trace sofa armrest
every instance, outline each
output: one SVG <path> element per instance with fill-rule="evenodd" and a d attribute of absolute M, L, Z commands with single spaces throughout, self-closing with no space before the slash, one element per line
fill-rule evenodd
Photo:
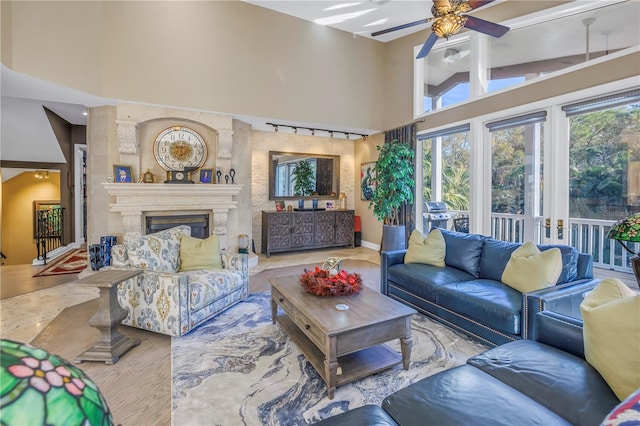
<path fill-rule="evenodd" d="M 581 318 L 580 307 L 584 294 L 592 289 L 601 281 L 597 279 L 584 279 L 550 287 L 528 293 L 523 293 L 523 338 L 528 339 L 535 335 L 536 322 L 535 317 L 537 313 L 546 310 L 562 314 L 569 317 L 577 318 Z"/>
<path fill-rule="evenodd" d="M 223 269 L 240 271 L 242 275 L 242 281 L 246 289 L 248 295 L 248 284 L 249 280 L 248 263 L 248 254 L 244 253 L 223 253 L 221 254 Z"/>
<path fill-rule="evenodd" d="M 186 275 L 178 273 L 160 272 L 145 270 L 143 273 L 119 284 L 117 292 L 118 302 L 128 313 L 122 324 L 173 336 L 180 336 L 190 331 L 188 279 Z M 119 267 L 108 267 L 102 269 L 134 269 Z"/>
<path fill-rule="evenodd" d="M 388 295 L 388 268 L 395 264 L 400 264 L 404 263 L 404 257 L 407 249 L 400 250 L 386 251 L 381 252 L 381 273 L 380 290 L 382 294 Z"/>
<path fill-rule="evenodd" d="M 537 313 L 535 319 L 536 325 L 534 334 L 531 338 L 541 343 L 547 344 L 580 357 L 584 358 L 583 324 L 582 320 L 551 311 L 543 311 Z"/>

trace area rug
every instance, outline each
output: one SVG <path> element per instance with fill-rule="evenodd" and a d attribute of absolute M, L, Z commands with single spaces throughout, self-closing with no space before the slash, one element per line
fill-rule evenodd
<path fill-rule="evenodd" d="M 177 426 L 188 425 L 304 425 L 367 404 L 380 404 L 384 397 L 422 378 L 466 362 L 468 358 L 486 350 L 485 346 L 469 339 L 421 315 L 414 315 L 412 326 L 414 342 L 409 370 L 405 371 L 399 366 L 337 388 L 333 400 L 328 399 L 325 383 L 278 324 L 271 324 L 270 293 L 264 292 L 250 295 L 247 300 L 236 305 L 185 336 L 172 339 L 172 424 Z M 388 344 L 400 354 L 399 341 L 393 341 Z"/>
<path fill-rule="evenodd" d="M 79 273 L 88 267 L 87 258 L 87 253 L 86 249 L 75 249 L 63 255 L 58 259 L 56 259 L 42 270 L 32 276 L 37 277 Z"/>

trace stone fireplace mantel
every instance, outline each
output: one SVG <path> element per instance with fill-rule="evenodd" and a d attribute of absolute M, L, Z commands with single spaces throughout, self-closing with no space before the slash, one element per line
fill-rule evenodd
<path fill-rule="evenodd" d="M 204 211 L 212 214 L 213 222 L 212 231 L 221 238 L 221 247 L 226 247 L 226 239 L 228 223 L 228 211 L 238 208 L 236 198 L 241 192 L 244 185 L 214 184 L 161 184 L 115 183 L 102 183 L 105 189 L 109 195 L 115 197 L 115 201 L 109 204 L 111 212 L 120 212 L 123 220 L 124 239 L 137 238 L 144 232 L 144 216 L 149 213 L 166 213 Z"/>

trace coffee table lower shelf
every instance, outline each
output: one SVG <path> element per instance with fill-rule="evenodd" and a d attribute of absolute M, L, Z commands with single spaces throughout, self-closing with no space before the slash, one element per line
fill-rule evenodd
<path fill-rule="evenodd" d="M 302 352 L 326 383 L 329 389 L 329 399 L 333 398 L 331 389 L 390 368 L 402 363 L 402 356 L 384 344 L 380 344 L 368 347 L 349 354 L 338 356 L 337 360 L 339 365 L 335 384 L 330 383 L 325 370 L 325 355 L 294 323 L 287 315 L 277 315 L 277 321 L 286 333 L 297 345 Z"/>

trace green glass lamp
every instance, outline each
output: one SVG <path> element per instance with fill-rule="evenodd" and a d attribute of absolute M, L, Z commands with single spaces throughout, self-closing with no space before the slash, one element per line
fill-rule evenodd
<path fill-rule="evenodd" d="M 0 415 L 1 425 L 49 425 L 108 426 L 113 425 L 113 418 L 104 398 L 95 384 L 82 371 L 65 360 L 44 350 L 25 344 L 2 338 L 0 342 Z"/>
<path fill-rule="evenodd" d="M 640 242 L 640 213 L 637 213 L 615 223 L 610 229 L 606 237 L 608 238 L 616 240 L 624 247 L 626 251 L 633 255 L 630 260 L 632 268 L 639 286 L 640 286 L 640 254 L 631 250 L 624 242 Z"/>

